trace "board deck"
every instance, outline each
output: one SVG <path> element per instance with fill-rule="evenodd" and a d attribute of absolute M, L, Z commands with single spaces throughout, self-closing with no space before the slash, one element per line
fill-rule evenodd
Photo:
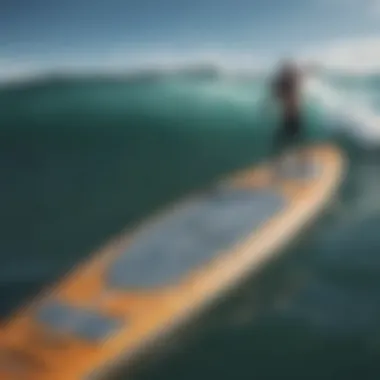
<path fill-rule="evenodd" d="M 6 380 L 16 379 L 41 380 L 77 380 L 101 378 L 120 358 L 131 359 L 154 339 L 173 329 L 246 276 L 259 269 L 262 264 L 279 253 L 281 248 L 327 205 L 337 189 L 344 173 L 344 160 L 340 150 L 331 145 L 320 145 L 305 149 L 306 165 L 292 166 L 273 182 L 273 165 L 267 164 L 243 170 L 205 190 L 170 207 L 165 212 L 159 213 L 131 232 L 122 234 L 105 246 L 30 304 L 21 308 L 9 317 L 0 333 L 0 378 Z"/>

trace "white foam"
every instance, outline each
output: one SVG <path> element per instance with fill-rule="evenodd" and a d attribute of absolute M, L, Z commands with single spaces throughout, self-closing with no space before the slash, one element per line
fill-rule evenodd
<path fill-rule="evenodd" d="M 353 98 L 321 80 L 314 78 L 307 81 L 305 87 L 306 93 L 317 101 L 327 111 L 329 115 L 343 122 L 344 127 L 359 138 L 366 143 L 372 143 L 376 144 L 380 143 L 380 115 L 369 103 L 356 101 Z"/>

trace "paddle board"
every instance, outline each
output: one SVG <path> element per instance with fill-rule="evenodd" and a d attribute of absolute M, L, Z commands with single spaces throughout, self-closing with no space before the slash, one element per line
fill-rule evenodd
<path fill-rule="evenodd" d="M 285 170 L 273 181 L 273 164 L 267 163 L 241 171 L 207 189 L 173 205 L 165 211 L 157 214 L 130 232 L 122 234 L 105 246 L 30 304 L 19 309 L 9 317 L 0 333 L 0 379 L 57 380 L 101 379 L 122 360 L 124 366 L 140 352 L 184 322 L 248 275 L 256 271 L 267 261 L 272 258 L 314 217 L 325 207 L 339 186 L 344 170 L 344 160 L 340 150 L 330 144 L 305 148 L 304 155 L 307 159 L 302 167 L 293 164 L 293 170 Z"/>

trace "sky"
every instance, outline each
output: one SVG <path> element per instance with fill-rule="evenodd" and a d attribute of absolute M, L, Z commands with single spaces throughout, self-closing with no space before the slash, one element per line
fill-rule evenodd
<path fill-rule="evenodd" d="M 62 70 L 104 70 L 108 71 L 151 66 L 168 66 L 191 62 L 214 61 L 228 68 L 253 68 L 268 65 L 280 58 L 289 56 L 317 60 L 331 66 L 365 70 L 380 68 L 380 0 L 60 0 L 0 0 L 0 78 L 22 76 L 32 72 Z"/>

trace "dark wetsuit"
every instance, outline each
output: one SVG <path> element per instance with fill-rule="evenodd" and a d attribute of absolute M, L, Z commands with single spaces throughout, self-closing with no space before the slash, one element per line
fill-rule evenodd
<path fill-rule="evenodd" d="M 283 115 L 277 142 L 281 145 L 286 145 L 296 143 L 299 139 L 301 135 L 301 118 L 299 106 L 298 91 L 298 78 L 296 73 L 290 72 L 282 72 L 275 81 L 273 85 L 276 98 L 279 100 L 283 109 Z"/>

